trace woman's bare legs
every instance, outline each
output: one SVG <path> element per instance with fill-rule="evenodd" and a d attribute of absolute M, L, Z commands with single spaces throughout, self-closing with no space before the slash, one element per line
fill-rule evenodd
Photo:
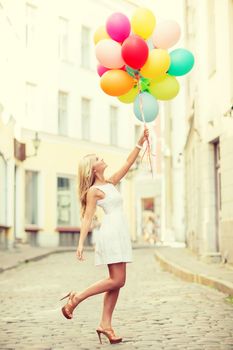
<path fill-rule="evenodd" d="M 108 329 L 112 328 L 111 324 L 112 320 L 112 315 L 119 295 L 120 289 L 121 288 L 117 288 L 113 290 L 111 290 L 106 292 L 104 296 L 104 302 L 103 307 L 102 318 L 100 323 L 100 327 L 104 329 Z M 110 277 L 114 278 L 115 274 L 120 272 L 115 270 L 115 264 L 111 264 L 109 265 L 108 265 Z M 122 263 L 123 265 L 121 271 L 123 277 L 124 275 L 124 279 L 125 281 L 126 271 L 126 264 Z"/>
<path fill-rule="evenodd" d="M 109 269 L 109 274 L 110 274 L 109 278 L 99 281 L 89 287 L 84 291 L 75 295 L 73 299 L 75 307 L 81 302 L 91 296 L 99 294 L 104 292 L 108 292 L 114 290 L 118 290 L 125 285 L 126 269 L 126 263 L 117 263 L 108 265 Z M 117 295 L 117 293 L 110 294 L 110 301 L 107 295 L 107 306 L 104 308 L 110 310 L 105 312 L 108 318 L 112 310 L 110 309 L 114 310 L 114 302 L 116 303 L 117 298 L 119 290 Z"/>

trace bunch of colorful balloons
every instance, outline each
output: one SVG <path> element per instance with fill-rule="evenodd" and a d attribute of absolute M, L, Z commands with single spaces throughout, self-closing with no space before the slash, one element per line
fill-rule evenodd
<path fill-rule="evenodd" d="M 159 108 L 157 100 L 169 100 L 175 97 L 179 91 L 179 84 L 175 76 L 181 76 L 187 74 L 192 68 L 194 64 L 194 57 L 191 52 L 183 48 L 176 49 L 168 53 L 168 49 L 177 43 L 180 37 L 181 31 L 178 23 L 172 20 L 163 21 L 156 25 L 156 20 L 154 15 L 149 9 L 143 8 L 137 8 L 134 13 L 130 22 L 127 16 L 122 13 L 117 12 L 112 14 L 106 21 L 106 25 L 98 28 L 94 35 L 94 40 L 96 47 L 95 51 L 97 59 L 99 62 L 97 69 L 100 79 L 100 85 L 103 91 L 108 95 L 115 96 L 123 103 L 133 103 L 135 116 L 141 121 L 146 122 L 150 122 L 154 120 L 158 114 Z"/>

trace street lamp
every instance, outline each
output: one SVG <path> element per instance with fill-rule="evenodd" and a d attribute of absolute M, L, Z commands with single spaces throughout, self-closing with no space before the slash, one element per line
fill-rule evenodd
<path fill-rule="evenodd" d="M 41 141 L 38 136 L 38 132 L 36 132 L 35 137 L 36 138 L 32 140 L 35 151 L 35 155 L 37 155 L 37 154 Z"/>
<path fill-rule="evenodd" d="M 22 143 L 20 142 L 16 139 L 14 139 L 14 154 L 15 158 L 21 161 L 23 161 L 28 158 L 37 156 L 38 151 L 40 144 L 41 141 L 38 136 L 38 132 L 35 133 L 35 137 L 32 141 L 34 149 L 34 153 L 30 155 L 26 155 L 26 147 L 25 143 Z"/>
<path fill-rule="evenodd" d="M 233 117 L 233 105 L 224 113 L 224 117 Z"/>
<path fill-rule="evenodd" d="M 34 154 L 26 156 L 26 158 L 37 156 L 38 151 L 41 141 L 38 136 L 38 132 L 35 133 L 35 137 L 32 141 L 35 152 L 34 150 Z"/>

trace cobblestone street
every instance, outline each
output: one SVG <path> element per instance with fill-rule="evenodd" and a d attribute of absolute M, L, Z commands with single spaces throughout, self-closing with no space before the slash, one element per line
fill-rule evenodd
<path fill-rule="evenodd" d="M 180 350 L 184 349 L 197 350 L 233 350 L 233 305 L 224 301 L 226 295 L 214 289 L 197 284 L 183 281 L 169 273 L 163 271 L 155 260 L 153 249 L 134 249 L 134 262 L 127 265 L 127 281 L 125 287 L 121 290 L 120 295 L 113 318 L 113 326 L 117 335 L 123 336 L 123 342 L 117 345 L 111 345 L 104 338 L 104 344 L 100 345 L 95 329 L 98 324 L 101 313 L 103 295 L 98 295 L 85 301 L 76 308 L 73 320 L 66 320 L 61 314 L 60 309 L 65 302 L 58 299 L 71 290 L 81 290 L 107 274 L 107 267 L 95 267 L 93 252 L 85 252 L 86 261 L 82 263 L 77 261 L 74 252 L 55 254 L 41 260 L 22 265 L 18 268 L 4 272 L 0 276 L 0 285 L 1 307 L 0 349 L 19 349 L 23 350 L 36 349 L 57 349 L 78 350 L 107 348 L 122 349 L 153 349 Z"/>

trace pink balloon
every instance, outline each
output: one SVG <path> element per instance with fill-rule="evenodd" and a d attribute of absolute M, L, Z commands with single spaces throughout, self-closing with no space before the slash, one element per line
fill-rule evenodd
<path fill-rule="evenodd" d="M 172 20 L 169 20 L 158 23 L 155 29 L 154 33 L 152 37 L 153 43 L 157 48 L 166 49 L 170 48 L 171 47 L 177 43 L 180 37 L 181 32 L 180 27 L 178 23 Z"/>
<path fill-rule="evenodd" d="M 97 70 L 97 71 L 100 77 L 107 71 L 110 69 L 108 68 L 107 68 L 99 64 L 98 63 Z"/>
<path fill-rule="evenodd" d="M 121 68 L 125 63 L 122 57 L 121 52 L 121 45 L 117 42 L 113 40 L 109 39 L 103 39 L 98 42 L 95 48 L 95 50 L 96 56 L 101 65 L 107 68 Z"/>
<path fill-rule="evenodd" d="M 107 19 L 106 26 L 106 30 L 110 37 L 116 41 L 121 42 L 122 42 L 129 36 L 131 28 L 129 19 L 123 14 L 118 12 L 113 14 Z"/>
<path fill-rule="evenodd" d="M 110 70 L 110 69 L 103 66 L 99 64 L 98 63 L 97 69 L 98 75 L 101 77 L 105 72 Z M 122 70 L 126 71 L 126 65 L 125 65 L 122 67 L 118 69 Z"/>

